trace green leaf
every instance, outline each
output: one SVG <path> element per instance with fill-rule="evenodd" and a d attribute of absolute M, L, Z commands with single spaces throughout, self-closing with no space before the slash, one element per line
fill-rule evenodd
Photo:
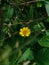
<path fill-rule="evenodd" d="M 33 17 L 34 14 L 32 13 L 34 13 L 33 9 L 34 11 L 32 4 L 30 7 L 29 13 L 29 17 L 32 21 Z"/>
<path fill-rule="evenodd" d="M 6 32 L 8 31 L 8 27 L 7 26 L 3 26 L 1 32 L 2 32 L 0 36 L 0 45 L 1 47 L 4 41 L 5 35 L 6 37 Z"/>
<path fill-rule="evenodd" d="M 37 7 L 42 7 L 43 4 L 41 2 L 37 2 Z"/>
<path fill-rule="evenodd" d="M 36 56 L 36 58 L 38 65 L 49 65 L 49 49 L 45 48 L 44 48 L 40 50 L 39 50 Z"/>
<path fill-rule="evenodd" d="M 49 16 L 49 2 L 45 2 L 48 4 L 45 4 L 46 11 L 48 16 Z"/>
<path fill-rule="evenodd" d="M 19 63 L 28 59 L 30 60 L 34 59 L 34 57 L 32 52 L 29 47 L 23 54 L 20 58 L 18 62 Z"/>
<path fill-rule="evenodd" d="M 47 22 L 49 22 L 49 16 L 47 19 Z"/>
<path fill-rule="evenodd" d="M 13 0 L 17 3 L 20 3 L 20 0 Z"/>
<path fill-rule="evenodd" d="M 49 37 L 49 30 L 46 30 L 46 35 L 48 35 Z"/>
<path fill-rule="evenodd" d="M 3 65 L 9 65 L 10 63 L 8 58 L 7 58 L 3 61 Z"/>
<path fill-rule="evenodd" d="M 10 54 L 11 50 L 11 49 L 9 45 L 5 45 L 7 46 L 4 46 L 4 51 L 1 55 L 0 57 L 0 61 L 2 61 L 8 57 L 9 57 L 11 53 Z"/>
<path fill-rule="evenodd" d="M 8 8 L 6 12 L 6 17 L 5 21 L 7 21 L 11 18 L 12 18 L 14 11 L 14 9 L 10 6 L 8 6 Z"/>
<path fill-rule="evenodd" d="M 47 35 L 43 36 L 39 41 L 38 39 L 38 43 L 42 46 L 47 47 L 49 47 L 49 35 Z"/>
<path fill-rule="evenodd" d="M 38 31 L 40 28 L 41 30 L 41 28 L 40 24 L 36 24 L 38 25 L 34 25 L 33 29 L 36 31 Z"/>

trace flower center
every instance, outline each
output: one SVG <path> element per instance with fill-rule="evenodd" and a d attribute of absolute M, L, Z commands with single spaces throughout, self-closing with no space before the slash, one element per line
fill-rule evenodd
<path fill-rule="evenodd" d="M 23 33 L 25 35 L 28 33 L 27 30 L 24 30 Z"/>

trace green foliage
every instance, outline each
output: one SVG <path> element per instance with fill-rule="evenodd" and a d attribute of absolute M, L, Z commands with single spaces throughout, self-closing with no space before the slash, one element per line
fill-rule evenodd
<path fill-rule="evenodd" d="M 12 18 L 14 10 L 11 6 L 7 6 L 7 8 L 5 14 L 5 21 L 8 21 Z"/>
<path fill-rule="evenodd" d="M 42 7 L 43 4 L 41 2 L 37 2 L 37 7 Z"/>
<path fill-rule="evenodd" d="M 47 19 L 47 22 L 49 22 L 49 16 Z"/>
<path fill-rule="evenodd" d="M 49 65 L 49 0 L 0 0 L 0 65 Z M 23 27 L 28 27 L 29 31 L 30 29 L 31 34 L 27 37 L 23 37 L 19 35 L 20 29 L 25 28 Z M 27 32 L 23 33 L 24 31 L 21 33 L 26 34 L 26 33 Z"/>
<path fill-rule="evenodd" d="M 42 36 L 44 37 L 42 38 L 38 41 L 40 45 L 45 47 L 49 47 L 49 35 L 44 35 L 46 36 Z"/>
<path fill-rule="evenodd" d="M 49 65 L 49 49 L 45 48 L 41 49 L 40 51 L 38 51 L 37 55 L 38 53 L 36 60 L 37 58 L 37 62 L 40 63 L 37 65 L 42 65 L 40 64 L 44 65 Z"/>
<path fill-rule="evenodd" d="M 33 10 L 33 6 L 32 5 L 30 6 L 29 15 L 31 21 L 33 19 L 33 15 L 34 11 Z"/>
<path fill-rule="evenodd" d="M 49 15 L 49 2 L 46 2 L 45 6 L 47 13 L 48 17 Z"/>
<path fill-rule="evenodd" d="M 34 58 L 32 51 L 31 51 L 29 47 L 24 53 L 22 56 L 22 58 L 21 56 L 18 62 L 19 63 L 28 59 L 29 60 L 35 59 Z"/>

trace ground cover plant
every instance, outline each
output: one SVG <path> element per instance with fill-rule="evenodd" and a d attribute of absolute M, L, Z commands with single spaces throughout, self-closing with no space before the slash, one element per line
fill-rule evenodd
<path fill-rule="evenodd" d="M 0 65 L 49 65 L 49 0 L 0 0 Z"/>

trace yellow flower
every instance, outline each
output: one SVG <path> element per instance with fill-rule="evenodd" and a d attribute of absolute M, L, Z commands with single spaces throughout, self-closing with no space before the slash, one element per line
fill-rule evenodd
<path fill-rule="evenodd" d="M 22 37 L 26 37 L 27 36 L 28 37 L 29 36 L 31 32 L 29 28 L 28 27 L 24 27 L 22 28 L 21 28 L 19 33 Z"/>

